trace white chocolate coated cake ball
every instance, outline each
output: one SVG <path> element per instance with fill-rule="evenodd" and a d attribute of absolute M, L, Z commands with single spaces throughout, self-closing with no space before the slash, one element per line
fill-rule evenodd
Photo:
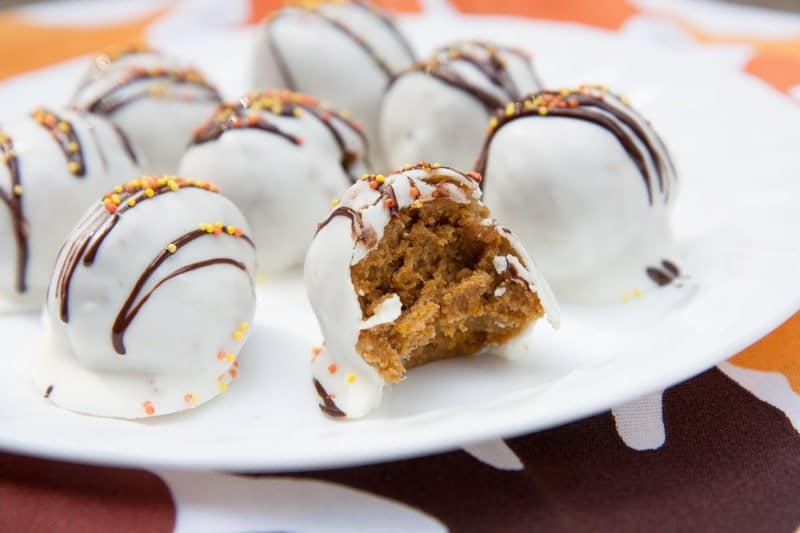
<path fill-rule="evenodd" d="M 181 157 L 195 127 L 207 118 L 220 103 L 221 98 L 215 87 L 208 82 L 200 72 L 171 57 L 149 50 L 127 50 L 124 54 L 98 56 L 79 85 L 71 102 L 74 107 L 107 117 L 125 132 L 142 158 L 143 172 L 155 174 L 170 174 L 176 172 Z"/>
<path fill-rule="evenodd" d="M 5 220 L 0 226 L 0 311 L 30 310 L 41 307 L 58 250 L 67 234 L 85 210 L 86 206 L 120 179 L 132 179 L 139 174 L 136 157 L 123 133 L 102 117 L 71 111 L 53 111 L 38 109 L 27 117 L 0 129 L 0 199 L 5 210 Z"/>
<path fill-rule="evenodd" d="M 495 110 L 541 88 L 541 84 L 528 54 L 520 49 L 476 41 L 465 41 L 448 46 L 436 51 L 427 62 L 415 65 L 395 78 L 388 89 L 382 107 L 380 131 L 388 165 L 393 168 L 417 160 L 433 160 L 458 168 L 473 168 L 484 141 L 488 122 Z"/>
<path fill-rule="evenodd" d="M 322 223 L 308 251 L 304 272 L 307 292 L 325 341 L 324 347 L 315 350 L 312 362 L 313 379 L 323 413 L 335 418 L 362 418 L 380 405 L 385 385 L 405 379 L 405 369 L 443 358 L 473 355 L 489 348 L 499 355 L 514 356 L 507 349 L 511 339 L 521 336 L 544 314 L 555 328 L 559 320 L 558 306 L 547 283 L 518 241 L 508 230 L 496 224 L 480 200 L 479 176 L 421 162 L 388 176 L 368 175 L 345 192 L 340 202 Z M 525 316 L 513 316 L 514 325 L 507 324 L 497 310 L 509 305 L 516 308 L 519 300 L 536 301 Z M 372 351 L 372 334 L 377 331 L 388 343 L 389 350 L 402 345 L 394 360 L 386 356 L 387 350 Z M 447 219 L 435 217 L 438 207 Z M 436 248 L 421 239 L 440 244 Z M 367 275 L 356 273 L 366 267 Z"/>
<path fill-rule="evenodd" d="M 354 0 L 338 1 L 302 2 L 282 9 L 264 23 L 258 32 L 252 68 L 254 89 L 286 88 L 315 96 L 352 113 L 353 118 L 361 122 L 370 142 L 370 161 L 376 167 L 382 166 L 383 156 L 378 137 L 378 126 L 380 106 L 385 90 L 393 76 L 410 65 L 415 60 L 412 48 L 388 14 L 373 4 Z"/>
<path fill-rule="evenodd" d="M 539 264 L 561 300 L 585 303 L 614 303 L 636 298 L 649 289 L 669 284 L 681 275 L 670 225 L 670 214 L 678 193 L 677 174 L 668 150 L 649 122 L 625 100 L 601 86 L 588 85 L 573 89 L 543 91 L 516 103 L 493 118 L 478 170 L 484 174 L 486 197 L 499 221 L 512 227 L 528 249 L 536 255 Z"/>
<path fill-rule="evenodd" d="M 247 337 L 255 306 L 254 281 L 255 251 L 244 216 L 231 201 L 219 194 L 215 185 L 172 177 L 143 177 L 117 187 L 92 206 L 68 238 L 57 260 L 48 294 L 45 320 L 47 331 L 35 358 L 33 376 L 37 388 L 56 405 L 78 412 L 109 417 L 134 418 L 171 413 L 198 406 L 226 390 L 238 373 L 237 356 Z"/>
<path fill-rule="evenodd" d="M 250 224 L 259 254 L 258 261 L 260 272 L 269 274 L 301 266 L 307 247 L 313 237 L 316 224 L 330 208 L 330 201 L 366 171 L 363 161 L 367 147 L 366 137 L 356 125 L 328 106 L 312 97 L 286 91 L 270 91 L 249 94 L 237 102 L 221 106 L 209 121 L 198 128 L 180 166 L 180 175 L 217 183 L 225 195 L 240 207 Z"/>

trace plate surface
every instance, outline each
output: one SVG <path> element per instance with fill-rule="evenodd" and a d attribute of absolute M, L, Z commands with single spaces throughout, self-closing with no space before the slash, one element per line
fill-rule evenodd
<path fill-rule="evenodd" d="M 603 81 L 629 97 L 651 119 L 670 145 L 681 171 L 682 189 L 675 217 L 675 228 L 689 279 L 634 302 L 606 307 L 563 307 L 563 329 L 555 333 L 542 323 L 529 340 L 530 358 L 512 362 L 486 356 L 438 363 L 411 372 L 408 380 L 388 390 L 382 408 L 364 421 L 333 422 L 320 415 L 309 379 L 310 348 L 321 340 L 298 276 L 269 280 L 260 290 L 260 305 L 250 341 L 241 355 L 241 377 L 226 395 L 192 412 L 135 422 L 101 419 L 64 412 L 37 395 L 27 375 L 27 355 L 40 333 L 37 315 L 0 317 L 0 334 L 6 366 L 0 378 L 0 448 L 29 454 L 96 463 L 260 471 L 286 471 L 361 464 L 441 451 L 483 440 L 540 430 L 596 413 L 691 377 L 730 356 L 770 331 L 797 309 L 800 302 L 800 209 L 796 208 L 800 195 L 800 107 L 750 77 L 720 70 L 700 51 L 678 53 L 582 27 L 504 18 L 427 18 L 403 18 L 403 24 L 421 52 L 454 37 L 481 37 L 525 46 L 533 51 L 542 77 L 552 86 Z M 250 32 L 210 30 L 197 39 L 176 38 L 154 27 L 152 43 L 193 60 L 232 98 L 243 92 Z M 6 121 L 42 102 L 54 105 L 63 102 L 86 64 L 82 59 L 0 83 L 0 115 Z"/>

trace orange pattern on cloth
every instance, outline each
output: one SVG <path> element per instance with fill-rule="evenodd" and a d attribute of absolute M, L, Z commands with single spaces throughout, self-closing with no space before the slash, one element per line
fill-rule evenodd
<path fill-rule="evenodd" d="M 268 15 L 286 5 L 286 0 L 250 0 L 250 12 L 245 24 L 256 24 L 262 21 Z M 422 11 L 422 7 L 419 0 L 378 0 L 375 3 L 391 11 L 402 13 L 417 13 Z"/>
<path fill-rule="evenodd" d="M 543 19 L 582 23 L 616 31 L 632 16 L 641 11 L 624 0 L 572 0 L 563 2 L 550 0 L 532 0 L 528 1 L 510 0 L 450 0 L 463 13 L 478 14 L 497 14 L 521 16 Z"/>
<path fill-rule="evenodd" d="M 743 368 L 762 371 L 778 372 L 786 377 L 795 393 L 800 394 L 800 312 L 798 312 L 775 331 L 729 360 L 730 363 Z"/>
<path fill-rule="evenodd" d="M 146 29 L 170 8 L 165 7 L 133 21 L 118 24 L 93 27 L 68 27 L 44 25 L 29 21 L 13 13 L 0 13 L 0 49 L 12 52 L 4 54 L 3 59 L 0 63 L 0 79 L 76 57 L 83 54 L 95 52 L 113 46 L 144 42 Z"/>

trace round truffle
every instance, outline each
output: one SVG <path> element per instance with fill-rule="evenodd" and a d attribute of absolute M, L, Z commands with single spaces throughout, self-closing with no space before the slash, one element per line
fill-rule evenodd
<path fill-rule="evenodd" d="M 215 87 L 210 84 L 199 71 L 188 66 L 176 59 L 148 49 L 130 48 L 114 54 L 104 54 L 94 59 L 91 67 L 78 86 L 71 103 L 76 108 L 107 117 L 126 133 L 142 159 L 142 170 L 147 173 L 174 173 L 196 126 L 204 121 L 222 101 Z"/>
<path fill-rule="evenodd" d="M 492 118 L 488 137 L 477 169 L 484 174 L 487 199 L 499 221 L 512 226 L 526 247 L 532 251 L 559 298 L 566 301 L 593 303 L 613 303 L 639 297 L 645 290 L 669 284 L 681 276 L 676 249 L 670 226 L 670 214 L 678 192 L 677 173 L 666 146 L 647 120 L 624 99 L 601 86 L 588 85 L 573 89 L 543 91 L 509 106 Z"/>
<path fill-rule="evenodd" d="M 330 200 L 366 172 L 363 161 L 366 150 L 366 140 L 359 127 L 328 106 L 311 97 L 286 91 L 251 93 L 237 102 L 221 106 L 210 120 L 197 130 L 180 166 L 180 174 L 203 180 L 214 180 L 242 210 L 253 228 L 253 238 L 259 251 L 258 263 L 261 273 L 273 273 L 302 265 L 304 254 L 313 236 L 315 224 L 330 208 Z"/>
<path fill-rule="evenodd" d="M 315 351 L 312 363 L 314 386 L 322 401 L 320 408 L 331 417 L 362 417 L 380 404 L 384 385 L 404 379 L 407 369 L 440 359 L 472 355 L 488 348 L 511 356 L 507 343 L 527 330 L 545 314 L 557 326 L 559 310 L 547 284 L 523 248 L 508 230 L 497 225 L 481 200 L 478 174 L 466 175 L 449 168 L 419 163 L 387 176 L 369 174 L 346 191 L 341 200 L 321 224 L 308 252 L 305 265 L 305 287 L 324 336 L 325 346 Z"/>
<path fill-rule="evenodd" d="M 380 134 L 389 165 L 394 166 L 419 159 L 437 160 L 442 163 L 458 168 L 473 168 L 486 136 L 486 125 L 496 109 L 505 107 L 507 103 L 539 90 L 541 86 L 529 55 L 520 49 L 495 45 L 477 41 L 467 41 L 453 44 L 436 51 L 427 62 L 419 63 L 397 76 L 390 85 L 382 105 Z"/>
<path fill-rule="evenodd" d="M 120 178 L 132 179 L 138 175 L 136 157 L 123 133 L 102 117 L 71 111 L 53 111 L 38 109 L 26 117 L 0 130 L 0 199 L 6 211 L 5 223 L 0 224 L 0 311 L 28 310 L 41 307 L 58 250 L 68 232 L 92 200 L 99 196 Z"/>
<path fill-rule="evenodd" d="M 252 68 L 254 88 L 261 90 L 269 88 L 284 88 L 316 96 L 352 113 L 354 118 L 360 121 L 370 141 L 370 161 L 377 166 L 381 166 L 383 156 L 378 137 L 378 124 L 381 100 L 390 81 L 396 73 L 408 67 L 414 60 L 414 53 L 409 43 L 386 12 L 371 3 L 354 0 L 301 2 L 281 9 L 261 26 L 258 32 Z"/>
<path fill-rule="evenodd" d="M 92 206 L 68 238 L 57 259 L 48 294 L 45 320 L 47 332 L 36 355 L 33 375 L 36 386 L 47 398 L 64 408 L 93 415 L 132 418 L 176 412 L 200 405 L 226 390 L 238 373 L 237 355 L 246 340 L 255 305 L 254 283 L 255 251 L 244 216 L 213 184 L 171 177 L 142 177 L 115 188 Z"/>

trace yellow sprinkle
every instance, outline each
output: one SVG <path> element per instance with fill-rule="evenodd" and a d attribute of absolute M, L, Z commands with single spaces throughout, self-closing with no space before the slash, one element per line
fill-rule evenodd
<path fill-rule="evenodd" d="M 216 229 L 221 229 L 223 226 L 222 222 L 217 221 L 214 225 Z"/>
<path fill-rule="evenodd" d="M 151 198 L 155 195 L 155 191 L 151 188 L 146 188 L 148 189 L 145 189 L 144 193 L 147 198 Z"/>
<path fill-rule="evenodd" d="M 73 153 L 78 152 L 79 148 L 78 142 L 77 144 L 75 141 L 68 143 L 67 148 L 69 152 Z"/>
<path fill-rule="evenodd" d="M 337 206 L 339 204 L 340 200 L 335 198 L 331 200 L 331 205 L 333 206 Z"/>
<path fill-rule="evenodd" d="M 541 115 L 543 116 L 548 114 L 548 108 L 546 107 L 539 107 L 538 111 L 539 115 Z"/>
<path fill-rule="evenodd" d="M 385 180 L 385 176 L 381 174 L 378 174 L 375 179 L 379 183 L 383 183 Z"/>
<path fill-rule="evenodd" d="M 114 187 L 113 191 L 116 193 L 121 193 L 123 190 L 122 186 L 121 186 L 117 185 L 119 186 Z"/>
<path fill-rule="evenodd" d="M 351 113 L 347 110 L 341 110 L 339 114 L 344 118 L 347 119 L 351 116 Z"/>
<path fill-rule="evenodd" d="M 207 225 L 205 224 L 199 224 L 198 227 L 198 229 L 203 231 L 207 231 Z"/>
<path fill-rule="evenodd" d="M 299 118 L 300 117 L 303 115 L 303 109 L 298 107 L 296 108 L 295 108 L 293 112 L 294 116 Z"/>
<path fill-rule="evenodd" d="M 433 164 L 433 168 L 439 168 L 441 167 L 440 163 L 437 162 Z"/>
<path fill-rule="evenodd" d="M 411 207 L 417 209 L 421 208 L 423 205 L 422 201 L 418 199 L 413 202 L 412 201 Z"/>
<path fill-rule="evenodd" d="M 403 169 L 405 170 L 409 170 L 413 168 L 411 164 L 407 164 L 405 165 L 404 165 Z"/>
<path fill-rule="evenodd" d="M 44 124 L 45 119 L 44 114 L 40 112 L 36 112 L 34 116 L 34 120 L 39 124 Z"/>
<path fill-rule="evenodd" d="M 68 168 L 71 173 L 76 173 L 80 171 L 80 164 L 76 162 L 71 162 L 68 164 Z"/>
<path fill-rule="evenodd" d="M 348 383 L 352 383 L 356 380 L 356 376 L 354 374 L 351 374 L 347 375 L 346 379 Z"/>
<path fill-rule="evenodd" d="M 638 289 L 634 289 L 633 294 L 634 298 L 640 298 L 641 296 L 642 295 L 640 290 Z"/>
<path fill-rule="evenodd" d="M 174 180 L 171 179 L 167 181 L 167 185 L 170 190 L 172 191 L 176 191 L 180 188 L 179 187 L 178 183 Z"/>
<path fill-rule="evenodd" d="M 210 234 L 214 232 L 214 227 L 212 224 L 208 224 L 206 225 L 205 226 L 205 231 Z"/>
<path fill-rule="evenodd" d="M 249 329 L 249 323 L 247 322 L 242 322 L 240 325 L 240 330 L 244 332 L 247 332 Z"/>
<path fill-rule="evenodd" d="M 236 358 L 235 354 L 231 353 L 228 353 L 226 356 L 226 360 L 231 363 L 233 363 L 236 359 Z"/>
<path fill-rule="evenodd" d="M 630 100 L 628 98 L 622 97 L 620 101 L 625 105 L 629 105 L 630 104 Z"/>
<path fill-rule="evenodd" d="M 157 182 L 159 187 L 164 186 L 167 184 L 167 179 L 162 177 L 163 178 L 158 178 Z"/>
<path fill-rule="evenodd" d="M 194 183 L 194 185 L 201 188 L 205 186 L 205 182 L 201 180 L 196 180 Z"/>
<path fill-rule="evenodd" d="M 7 142 L 8 139 L 9 138 L 1 133 L 0 134 L 0 144 L 3 144 Z"/>
<path fill-rule="evenodd" d="M 516 108 L 514 103 L 509 103 L 506 105 L 505 112 L 506 116 L 511 116 L 515 113 L 516 109 Z"/>
<path fill-rule="evenodd" d="M 227 384 L 223 382 L 219 382 L 218 387 L 219 385 L 219 390 L 220 392 L 224 392 L 227 390 L 228 386 Z"/>
<path fill-rule="evenodd" d="M 136 201 L 134 198 L 130 198 L 127 202 L 127 204 L 129 207 L 133 207 L 136 205 Z"/>
<path fill-rule="evenodd" d="M 559 90 L 559 94 L 562 96 L 568 96 L 570 93 L 570 89 L 566 88 L 562 88 Z"/>
<path fill-rule="evenodd" d="M 170 253 L 175 253 L 177 250 L 177 246 L 173 243 L 171 243 L 167 245 L 166 250 Z"/>
<path fill-rule="evenodd" d="M 497 118 L 498 117 L 492 117 L 489 124 L 490 128 L 494 129 L 495 128 L 498 126 L 499 122 Z"/>
<path fill-rule="evenodd" d="M 226 231 L 227 234 L 232 235 L 235 233 L 235 228 L 232 226 L 227 226 Z"/>
<path fill-rule="evenodd" d="M 16 196 L 21 196 L 23 193 L 23 189 L 21 185 L 18 184 L 13 187 L 13 191 Z"/>
<path fill-rule="evenodd" d="M 237 341 L 241 341 L 243 339 L 244 335 L 242 331 L 237 331 L 233 333 L 233 339 Z"/>
<path fill-rule="evenodd" d="M 365 174 L 362 175 L 361 180 L 364 181 L 368 180 L 370 178 L 370 174 L 365 173 Z"/>
<path fill-rule="evenodd" d="M 627 294 L 623 294 L 623 298 L 622 296 L 624 302 L 629 302 L 631 298 L 629 294 L 625 293 Z"/>
<path fill-rule="evenodd" d="M 111 198 L 112 202 L 116 205 L 119 205 L 121 201 L 120 196 L 117 194 L 112 194 Z"/>

